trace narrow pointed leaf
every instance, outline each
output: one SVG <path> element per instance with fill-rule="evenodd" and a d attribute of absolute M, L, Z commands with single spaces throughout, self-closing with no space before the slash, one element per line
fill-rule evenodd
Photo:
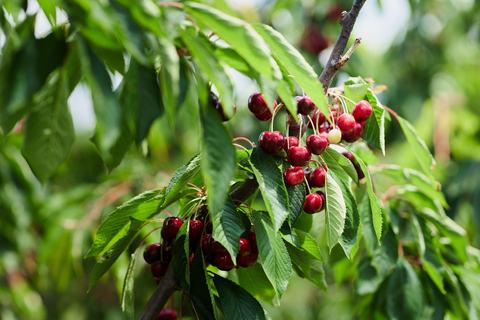
<path fill-rule="evenodd" d="M 175 172 L 172 177 L 166 189 L 166 193 L 165 202 L 170 202 L 187 184 L 198 172 L 200 170 L 201 162 L 201 154 L 197 154 L 197 155 L 193 157 L 190 161 Z"/>
<path fill-rule="evenodd" d="M 336 150 L 329 146 L 321 156 L 327 164 L 329 170 L 331 170 L 340 178 L 341 178 L 344 183 L 348 185 L 350 182 L 348 178 L 349 176 L 358 186 L 358 175 L 351 161 Z"/>
<path fill-rule="evenodd" d="M 190 295 L 195 309 L 201 319 L 211 320 L 215 320 L 215 318 L 212 293 L 210 289 L 208 276 L 206 272 L 204 260 L 200 247 L 198 247 L 194 255 L 191 268 L 191 275 Z"/>
<path fill-rule="evenodd" d="M 166 38 L 160 37 L 158 40 L 162 49 L 160 52 L 161 60 L 161 67 L 159 75 L 159 80 L 162 93 L 163 104 L 165 107 L 170 122 L 174 123 L 177 103 L 180 92 L 180 61 L 175 45 Z"/>
<path fill-rule="evenodd" d="M 215 240 L 220 242 L 227 250 L 231 256 L 234 262 L 238 253 L 240 237 L 244 230 L 241 214 L 236 209 L 235 204 L 231 198 L 228 196 L 221 211 L 216 212 L 212 211 L 211 214 L 213 225 L 213 231 L 212 235 Z"/>
<path fill-rule="evenodd" d="M 326 203 L 325 210 L 325 223 L 327 238 L 327 245 L 331 251 L 332 249 L 337 243 L 344 230 L 346 214 L 346 206 L 343 194 L 340 187 L 333 177 L 333 174 L 328 170 L 326 175 L 325 192 Z"/>
<path fill-rule="evenodd" d="M 385 156 L 385 111 L 382 106 L 377 97 L 373 94 L 371 90 L 369 89 L 366 96 L 368 101 L 371 105 L 373 110 L 372 114 L 367 121 L 365 125 L 363 133 L 362 138 L 366 141 L 371 145 L 380 150 Z"/>
<path fill-rule="evenodd" d="M 239 284 L 253 296 L 258 299 L 260 299 L 269 303 L 272 304 L 272 301 L 275 296 L 275 290 L 266 275 L 263 269 L 258 262 L 254 266 L 247 268 L 241 268 L 237 269 L 238 280 Z"/>
<path fill-rule="evenodd" d="M 295 186 L 286 186 L 287 191 L 288 195 L 289 210 L 290 218 L 290 225 L 293 226 L 303 211 L 303 207 L 305 202 L 306 192 L 303 183 Z"/>
<path fill-rule="evenodd" d="M 134 303 L 134 279 L 135 269 L 138 252 L 142 250 L 140 245 L 131 256 L 131 260 L 129 265 L 125 276 L 121 299 L 121 304 L 122 310 L 125 320 L 135 320 Z"/>

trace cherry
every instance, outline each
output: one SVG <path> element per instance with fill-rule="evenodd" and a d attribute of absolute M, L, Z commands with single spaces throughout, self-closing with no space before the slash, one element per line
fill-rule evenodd
<path fill-rule="evenodd" d="M 261 114 L 254 114 L 255 118 L 259 120 L 260 121 L 266 121 L 270 120 L 273 116 L 272 111 L 271 113 L 270 109 L 266 109 L 268 110 Z"/>
<path fill-rule="evenodd" d="M 200 239 L 202 235 L 204 227 L 202 222 L 199 220 L 190 220 L 189 225 L 189 240 L 192 244 L 193 243 Z"/>
<path fill-rule="evenodd" d="M 161 278 L 165 273 L 168 267 L 169 263 L 169 262 L 156 261 L 151 265 L 151 269 L 152 275 L 156 278 Z"/>
<path fill-rule="evenodd" d="M 269 109 L 264 97 L 261 93 L 257 92 L 258 93 L 254 93 L 249 97 L 248 102 L 248 107 L 251 112 L 256 115 L 259 115 L 265 113 Z M 278 102 L 274 101 L 274 107 L 276 107 L 277 103 Z"/>
<path fill-rule="evenodd" d="M 350 114 L 347 113 L 340 115 L 338 119 L 338 124 L 337 122 L 339 129 L 343 132 L 341 133 L 346 133 L 352 131 L 354 128 L 356 123 L 355 118 Z"/>
<path fill-rule="evenodd" d="M 210 236 L 207 241 L 207 245 L 213 253 L 224 253 L 227 251 L 225 247 L 219 242 L 213 239 L 213 238 L 210 234 Z"/>
<path fill-rule="evenodd" d="M 252 252 L 258 252 L 258 248 L 256 239 L 256 235 L 254 227 L 252 226 L 249 233 L 248 238 L 249 244 L 250 242 Z"/>
<path fill-rule="evenodd" d="M 295 98 L 297 102 L 297 109 L 298 113 L 305 115 L 309 115 L 314 111 L 315 107 L 315 105 L 311 98 L 307 96 L 296 96 Z"/>
<path fill-rule="evenodd" d="M 283 148 L 286 152 L 290 147 L 297 147 L 299 144 L 299 139 L 294 136 L 289 136 L 287 140 L 287 138 L 284 139 Z M 288 146 L 287 144 L 288 142 Z"/>
<path fill-rule="evenodd" d="M 358 164 L 354 164 L 354 167 L 357 173 L 359 180 L 364 178 L 365 176 L 365 175 L 362 169 L 361 168 L 360 164 L 356 163 Z"/>
<path fill-rule="evenodd" d="M 223 107 L 220 100 L 218 98 L 213 92 L 210 92 L 210 101 L 212 106 L 215 107 L 216 110 L 220 117 L 223 122 L 227 121 L 231 119 L 231 117 L 227 117 L 224 112 Z M 233 113 L 232 118 L 234 114 L 235 116 L 236 110 L 236 106 L 234 102 L 233 104 Z"/>
<path fill-rule="evenodd" d="M 342 155 L 346 157 L 348 159 L 354 164 L 356 161 L 356 160 L 352 153 L 347 151 L 343 152 L 342 151 Z"/>
<path fill-rule="evenodd" d="M 258 258 L 258 252 L 254 251 L 251 251 L 248 255 L 244 256 L 238 255 L 236 259 L 238 265 L 245 268 L 252 267 L 256 262 Z"/>
<path fill-rule="evenodd" d="M 324 114 L 319 110 L 317 110 L 312 118 L 312 121 L 315 126 L 317 125 L 317 121 L 318 121 L 318 125 L 320 125 L 325 122 L 326 118 Z M 309 121 L 309 128 L 312 128 L 312 125 Z"/>
<path fill-rule="evenodd" d="M 302 147 L 291 147 L 287 152 L 287 158 L 289 163 L 294 166 L 305 166 L 311 158 L 311 154 L 308 148 L 304 146 Z"/>
<path fill-rule="evenodd" d="M 342 133 L 337 129 L 335 128 L 328 132 L 328 139 L 329 143 L 338 143 L 341 141 L 342 137 Z"/>
<path fill-rule="evenodd" d="M 306 213 L 313 214 L 321 210 L 322 204 L 322 199 L 319 194 L 315 193 L 310 193 L 306 198 L 304 206 L 304 210 Z"/>
<path fill-rule="evenodd" d="M 270 132 L 266 131 L 261 133 L 259 137 L 258 144 L 263 151 L 272 155 L 277 154 L 282 148 L 284 144 L 284 137 L 282 133 L 278 131 Z"/>
<path fill-rule="evenodd" d="M 318 191 L 314 192 L 317 194 L 321 197 L 322 201 L 322 205 L 319 211 L 322 211 L 325 207 L 326 203 L 326 199 L 325 194 L 323 191 Z"/>
<path fill-rule="evenodd" d="M 240 237 L 240 242 L 239 240 L 240 246 L 238 256 L 245 256 L 249 254 L 252 250 L 250 243 L 247 239 L 241 238 Z"/>
<path fill-rule="evenodd" d="M 155 261 L 159 261 L 161 257 L 161 244 L 159 243 L 153 243 L 145 247 L 143 256 L 145 261 L 149 264 L 151 264 L 155 262 Z"/>
<path fill-rule="evenodd" d="M 330 21 L 334 22 L 338 22 L 340 20 L 342 12 L 345 11 L 343 7 L 340 5 L 333 5 L 329 10 L 327 13 L 327 17 Z"/>
<path fill-rule="evenodd" d="M 332 110 L 331 112 L 330 110 L 330 115 L 329 115 L 331 120 L 332 120 L 333 123 L 337 123 L 338 117 L 338 111 L 334 110 Z"/>
<path fill-rule="evenodd" d="M 328 133 L 329 132 L 333 129 L 333 125 L 327 121 L 326 121 L 319 126 L 318 134 L 324 133 Z"/>
<path fill-rule="evenodd" d="M 235 266 L 234 262 L 233 261 L 228 252 L 224 252 L 226 253 L 220 253 L 215 255 L 215 264 L 217 268 L 221 270 L 228 271 L 234 268 Z"/>
<path fill-rule="evenodd" d="M 178 318 L 176 311 L 171 309 L 165 309 L 161 311 L 156 320 L 177 320 L 177 316 Z"/>
<path fill-rule="evenodd" d="M 304 172 L 301 166 L 297 166 L 290 168 L 286 169 L 283 173 L 284 180 L 286 185 L 290 186 L 294 186 L 299 184 L 303 182 L 304 176 Z"/>
<path fill-rule="evenodd" d="M 214 254 L 215 253 L 211 247 L 209 245 L 209 240 L 211 236 L 211 234 L 204 234 L 202 237 L 201 242 L 201 246 L 202 250 L 205 255 L 212 254 Z"/>
<path fill-rule="evenodd" d="M 170 217 L 166 219 L 165 218 L 161 234 L 162 238 L 166 241 L 170 241 L 174 240 L 183 222 L 180 218 L 176 217 Z"/>
<path fill-rule="evenodd" d="M 327 135 L 322 133 L 323 134 L 316 134 L 308 136 L 306 142 L 307 146 L 311 153 L 318 155 L 322 154 L 326 149 L 328 145 L 328 140 Z"/>
<path fill-rule="evenodd" d="M 322 51 L 328 47 L 329 43 L 328 39 L 314 23 L 311 23 L 306 26 L 304 36 L 303 36 L 299 45 L 301 49 L 306 51 L 314 55 L 318 55 Z"/>
<path fill-rule="evenodd" d="M 350 143 L 358 140 L 362 137 L 363 133 L 363 128 L 361 124 L 362 123 L 357 122 L 356 123 L 352 131 L 348 132 L 343 134 L 342 137 L 345 141 Z"/>
<path fill-rule="evenodd" d="M 365 127 L 366 123 L 366 121 L 361 121 L 360 123 L 363 129 Z"/>
<path fill-rule="evenodd" d="M 169 243 L 164 241 L 161 248 L 161 257 L 162 257 L 161 261 L 163 261 L 167 262 L 171 261 L 173 254 L 173 245 Z"/>
<path fill-rule="evenodd" d="M 352 114 L 358 122 L 364 121 L 368 119 L 371 115 L 373 110 L 372 107 L 369 102 L 365 100 L 360 100 L 356 105 L 353 110 Z"/>
<path fill-rule="evenodd" d="M 324 167 L 319 167 L 317 168 L 311 172 L 307 178 L 310 187 L 317 188 L 323 188 L 325 185 L 325 179 L 326 171 Z"/>

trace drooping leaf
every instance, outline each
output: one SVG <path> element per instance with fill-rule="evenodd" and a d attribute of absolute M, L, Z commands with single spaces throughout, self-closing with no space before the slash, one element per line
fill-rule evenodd
<path fill-rule="evenodd" d="M 344 230 L 346 215 L 346 206 L 342 190 L 333 176 L 333 172 L 327 171 L 326 175 L 325 190 L 325 197 L 326 201 L 325 210 L 325 225 L 327 237 L 327 245 L 331 251 L 332 249 L 337 243 Z"/>
<path fill-rule="evenodd" d="M 139 251 L 142 249 L 140 245 L 131 256 L 131 260 L 124 278 L 124 282 L 121 299 L 121 304 L 122 310 L 125 320 L 135 320 L 134 303 L 134 276 L 137 256 Z"/>
<path fill-rule="evenodd" d="M 253 211 L 254 224 L 259 252 L 259 258 L 265 273 L 275 289 L 279 300 L 285 292 L 292 273 L 292 268 L 290 259 L 284 243 L 280 235 L 274 228 L 269 218 L 264 213 Z"/>
<path fill-rule="evenodd" d="M 188 235 L 189 223 L 183 223 L 178 232 L 174 241 L 172 258 L 173 270 L 176 278 L 179 281 L 182 288 L 188 292 L 190 284 L 189 265 L 189 254 Z"/>
<path fill-rule="evenodd" d="M 289 210 L 290 218 L 290 225 L 293 226 L 303 211 L 303 207 L 305 202 L 306 193 L 305 188 L 303 184 L 299 184 L 295 186 L 286 186 L 287 191 L 288 195 Z"/>
<path fill-rule="evenodd" d="M 381 241 L 381 245 L 376 247 L 375 251 L 374 251 L 371 263 L 377 270 L 379 275 L 384 278 L 390 273 L 391 269 L 395 267 L 399 256 L 398 253 L 398 249 L 399 245 L 397 237 L 391 229 L 387 229 L 383 234 Z"/>
<path fill-rule="evenodd" d="M 266 206 L 268 212 L 274 224 L 275 231 L 278 231 L 289 214 L 288 194 L 283 180 L 283 176 L 281 171 L 274 159 L 269 155 L 258 148 L 253 149 L 250 159 L 251 164 Z"/>
<path fill-rule="evenodd" d="M 285 68 L 293 77 L 296 82 L 303 88 L 305 92 L 314 102 L 319 109 L 325 114 L 329 114 L 327 103 L 322 86 L 318 79 L 318 77 L 312 67 L 308 64 L 304 58 L 279 32 L 274 30 L 272 27 L 262 24 L 253 24 L 253 26 L 260 34 L 264 39 L 276 57 Z"/>
<path fill-rule="evenodd" d="M 67 81 L 63 72 L 59 71 L 51 76 L 38 94 L 34 97 L 30 112 L 27 117 L 25 122 L 24 137 L 25 135 L 22 152 L 36 176 L 40 181 L 44 182 L 53 175 L 61 164 L 67 160 L 75 136 L 72 119 L 67 102 L 69 94 Z"/>
<path fill-rule="evenodd" d="M 300 247 L 308 253 L 317 260 L 324 261 L 319 247 L 317 242 L 310 234 L 300 230 L 296 230 L 296 233 L 298 237 L 299 241 Z"/>
<path fill-rule="evenodd" d="M 170 122 L 174 124 L 177 102 L 180 92 L 180 60 L 174 44 L 167 39 L 160 37 L 158 40 L 162 49 L 160 52 L 161 58 L 161 67 L 159 75 L 159 81 L 162 93 L 163 104 L 165 107 Z"/>
<path fill-rule="evenodd" d="M 53 0 L 39 0 L 38 3 L 42 9 L 46 16 L 52 27 L 56 27 L 56 10 L 55 1 Z"/>
<path fill-rule="evenodd" d="M 364 258 L 360 263 L 358 267 L 358 277 L 356 281 L 356 290 L 357 294 L 361 295 L 370 294 L 376 292 L 382 283 L 384 279 L 379 273 L 377 269 L 373 266 L 371 262 L 371 258 Z"/>
<path fill-rule="evenodd" d="M 373 110 L 372 114 L 366 122 L 363 133 L 362 138 L 366 141 L 371 145 L 380 150 L 385 156 L 385 111 L 382 106 L 378 99 L 372 92 L 369 88 L 366 95 L 368 101 L 371 105 Z"/>
<path fill-rule="evenodd" d="M 275 296 L 275 290 L 266 275 L 263 269 L 258 262 L 254 266 L 247 268 L 241 268 L 237 269 L 238 280 L 239 284 L 253 296 L 258 299 L 260 299 L 269 303 L 272 304 L 272 301 Z"/>
<path fill-rule="evenodd" d="M 228 251 L 234 261 L 238 253 L 240 236 L 241 236 L 244 230 L 241 214 L 236 209 L 235 204 L 231 198 L 227 196 L 225 203 L 221 211 L 216 212 L 212 211 L 211 214 L 213 226 L 213 231 L 212 235 L 214 239 L 222 244 Z"/>
<path fill-rule="evenodd" d="M 357 103 L 361 100 L 364 100 L 368 89 L 372 83 L 369 83 L 360 78 L 351 79 L 347 80 L 349 81 L 344 82 L 344 93 L 347 98 Z M 349 113 L 351 113 L 354 105 L 351 101 L 347 100 L 347 105 Z"/>
<path fill-rule="evenodd" d="M 213 279 L 214 283 L 219 295 L 223 311 L 225 315 L 226 319 L 239 320 L 257 320 L 266 319 L 265 314 L 263 309 L 256 299 L 240 286 L 233 282 L 217 275 L 215 275 Z"/>
<path fill-rule="evenodd" d="M 325 291 L 327 287 L 325 279 L 325 273 L 322 265 L 320 261 L 312 256 L 309 252 L 296 247 L 287 242 L 286 241 L 286 246 L 290 257 L 292 262 L 292 266 L 296 273 L 302 278 L 304 278 L 313 283 Z"/>
<path fill-rule="evenodd" d="M 297 108 L 297 103 L 293 96 L 294 91 L 291 91 L 286 81 L 282 80 L 278 81 L 278 85 L 276 90 L 279 96 L 282 100 L 290 114 L 294 117 L 295 121 L 298 121 Z"/>
<path fill-rule="evenodd" d="M 200 247 L 198 247 L 194 255 L 191 267 L 191 274 L 190 295 L 196 311 L 200 317 L 200 319 L 204 319 L 215 320 L 215 318 L 212 293 L 210 289 L 208 276 L 206 272 L 203 254 Z"/>
<path fill-rule="evenodd" d="M 169 202 L 180 192 L 181 192 L 191 179 L 199 172 L 201 164 L 202 159 L 201 154 L 197 154 L 197 155 L 193 157 L 190 161 L 175 172 L 172 177 L 166 189 L 166 193 L 165 202 Z"/>
<path fill-rule="evenodd" d="M 339 178 L 341 178 L 344 183 L 348 185 L 350 182 L 348 178 L 349 176 L 358 186 L 358 175 L 351 161 L 336 150 L 329 146 L 321 156 L 326 163 L 328 167 L 328 169 L 333 171 Z"/>

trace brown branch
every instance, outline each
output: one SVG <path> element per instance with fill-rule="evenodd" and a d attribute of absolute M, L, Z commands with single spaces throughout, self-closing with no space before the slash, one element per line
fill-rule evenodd
<path fill-rule="evenodd" d="M 366 0 L 355 0 L 355 1 L 350 12 L 344 11 L 340 19 L 341 30 L 331 54 L 325 68 L 319 78 L 320 83 L 321 82 L 326 93 L 332 82 L 333 78 L 338 71 L 346 62 L 342 64 L 342 59 L 345 60 L 342 56 L 347 46 L 350 36 L 359 13 Z M 354 44 L 351 49 L 355 49 L 356 45 Z"/>

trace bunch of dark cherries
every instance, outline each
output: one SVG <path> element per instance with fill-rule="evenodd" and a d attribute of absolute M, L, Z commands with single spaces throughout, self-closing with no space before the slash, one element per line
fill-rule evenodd
<path fill-rule="evenodd" d="M 291 166 L 283 172 L 284 181 L 287 186 L 294 186 L 300 184 L 306 179 L 308 184 L 307 192 L 313 188 L 323 188 L 325 184 L 326 167 L 320 165 L 316 168 L 307 166 L 311 161 L 312 154 L 321 155 L 330 143 L 349 142 L 355 142 L 361 138 L 366 121 L 372 114 L 372 108 L 369 102 L 365 100 L 359 101 L 353 109 L 352 114 L 344 113 L 338 104 L 331 107 L 329 115 L 333 125 L 327 121 L 325 116 L 308 96 L 296 96 L 298 114 L 309 115 L 314 114 L 309 124 L 310 128 L 316 127 L 316 133 L 309 135 L 306 140 L 306 146 L 300 146 L 298 138 L 293 136 L 285 137 L 280 131 L 265 131 L 261 133 L 257 145 L 265 152 L 272 155 L 276 155 L 283 149 L 286 153 L 287 160 Z M 274 116 L 268 106 L 262 93 L 254 93 L 249 97 L 248 108 L 259 121 L 268 121 Z M 308 193 L 304 206 L 304 212 L 311 214 L 322 211 L 325 206 L 325 194 L 321 191 Z M 343 153 L 354 165 L 360 179 L 365 176 L 350 152 Z M 278 102 L 274 101 L 274 113 Z"/>

